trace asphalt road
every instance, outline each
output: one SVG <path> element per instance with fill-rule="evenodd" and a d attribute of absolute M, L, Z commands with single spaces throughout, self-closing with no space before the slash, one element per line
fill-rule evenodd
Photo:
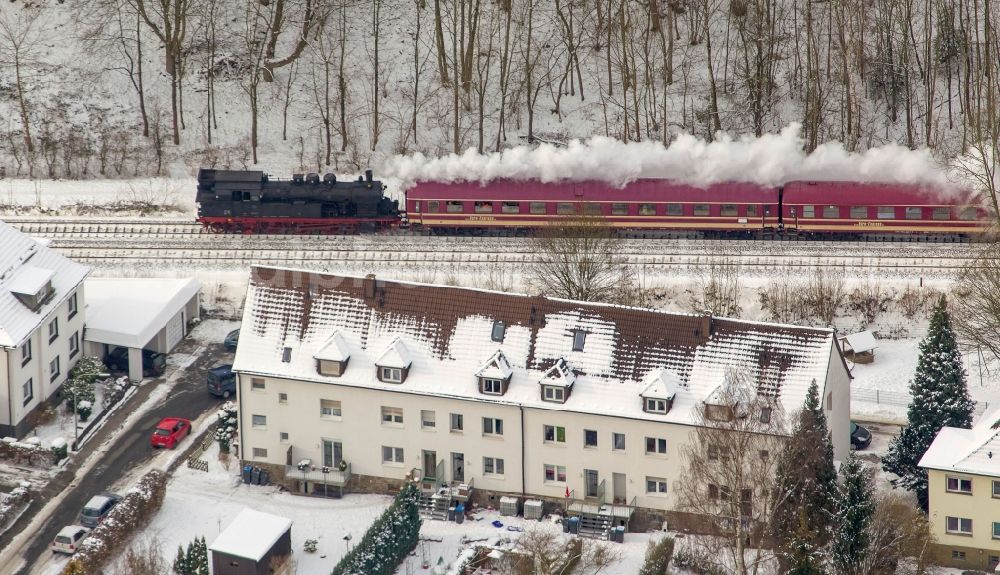
<path fill-rule="evenodd" d="M 109 489 L 128 475 L 130 471 L 149 462 L 156 454 L 149 442 L 150 434 L 159 420 L 166 416 L 176 416 L 194 420 L 207 411 L 217 409 L 223 401 L 208 394 L 205 388 L 205 376 L 206 370 L 225 361 L 231 363 L 232 353 L 226 351 L 220 343 L 208 347 L 179 375 L 172 391 L 163 402 L 153 407 L 130 428 L 122 433 L 100 462 L 69 491 L 65 495 L 64 501 L 38 532 L 36 536 L 22 551 L 22 558 L 27 562 L 15 575 L 27 575 L 39 563 L 48 562 L 50 553 L 48 546 L 62 527 L 75 523 L 79 512 L 90 496 Z M 195 342 L 188 340 L 181 344 L 196 347 Z M 183 449 L 191 439 L 187 438 L 177 449 Z M 154 382 L 144 385 L 158 385 Z"/>

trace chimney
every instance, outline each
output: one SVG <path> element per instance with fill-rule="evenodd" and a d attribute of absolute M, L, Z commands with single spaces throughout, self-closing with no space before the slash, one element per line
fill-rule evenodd
<path fill-rule="evenodd" d="M 704 310 L 701 315 L 699 326 L 699 335 L 702 337 L 709 338 L 713 332 L 713 318 L 711 310 Z"/>
<path fill-rule="evenodd" d="M 376 278 L 375 274 L 367 274 L 363 281 L 364 293 L 364 297 L 367 299 L 374 299 L 375 295 Z"/>
<path fill-rule="evenodd" d="M 365 171 L 365 177 L 366 181 L 370 183 L 371 182 L 373 181 L 373 173 L 371 169 Z"/>

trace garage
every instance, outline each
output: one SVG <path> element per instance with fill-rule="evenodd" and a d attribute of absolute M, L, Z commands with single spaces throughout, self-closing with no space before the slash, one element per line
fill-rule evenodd
<path fill-rule="evenodd" d="M 131 381 L 139 381 L 144 377 L 157 377 L 165 366 L 165 357 L 186 335 L 190 322 L 199 318 L 200 312 L 199 300 L 201 285 L 195 278 L 88 278 L 85 283 L 87 319 L 84 337 L 84 350 L 87 355 L 110 359 L 118 369 L 127 370 Z"/>

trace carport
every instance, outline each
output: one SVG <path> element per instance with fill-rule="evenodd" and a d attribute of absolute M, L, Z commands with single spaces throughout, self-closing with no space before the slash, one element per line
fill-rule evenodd
<path fill-rule="evenodd" d="M 186 334 L 188 322 L 199 317 L 200 282 L 193 278 L 170 279 L 152 278 L 88 278 L 85 283 L 87 320 L 84 337 L 84 350 L 86 354 L 103 358 L 114 347 L 128 348 L 129 378 L 134 381 L 142 380 L 142 349 L 166 354 L 170 352 Z"/>

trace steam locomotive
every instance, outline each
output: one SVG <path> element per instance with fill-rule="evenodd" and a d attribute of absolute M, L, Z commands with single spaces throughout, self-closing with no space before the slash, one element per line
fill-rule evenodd
<path fill-rule="evenodd" d="M 274 180 L 262 171 L 239 171 L 199 169 L 197 191 L 198 221 L 215 233 L 344 233 L 375 232 L 399 225 L 400 217 L 398 203 L 384 196 L 385 185 L 373 179 L 372 170 L 367 171 L 355 181 L 338 181 L 334 174 L 294 174 L 291 180 Z"/>

